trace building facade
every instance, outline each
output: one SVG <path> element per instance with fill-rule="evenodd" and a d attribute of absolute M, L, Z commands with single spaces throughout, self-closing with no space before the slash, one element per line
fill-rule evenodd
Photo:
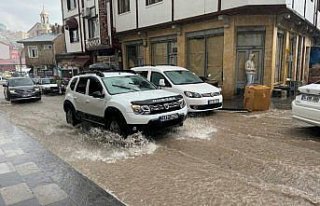
<path fill-rule="evenodd" d="M 267 85 L 273 88 L 285 84 L 289 81 L 308 81 L 310 47 L 316 44 L 316 40 L 319 36 L 320 20 L 319 9 L 320 5 L 317 0 L 236 0 L 232 1 L 214 0 L 148 0 L 144 1 L 128 0 L 112 0 L 113 23 L 115 26 L 116 34 L 122 44 L 123 67 L 127 69 L 134 66 L 143 65 L 171 64 L 186 67 L 200 76 L 209 76 L 219 83 L 222 88 L 225 97 L 229 98 L 242 93 L 246 83 L 245 70 L 245 63 L 251 53 L 255 54 L 254 60 L 257 71 L 255 83 Z"/>
<path fill-rule="evenodd" d="M 40 77 L 57 75 L 56 64 L 57 66 L 56 54 L 65 53 L 65 49 L 64 34 L 45 34 L 18 41 L 18 43 L 23 43 L 24 47 L 23 53 L 25 54 L 26 64 L 27 67 L 32 69 L 31 73 L 35 76 L 42 76 Z"/>
<path fill-rule="evenodd" d="M 60 65 L 64 67 L 78 67 L 83 68 L 92 63 L 100 62 L 117 64 L 117 53 L 115 48 L 112 44 L 112 18 L 111 14 L 112 2 L 107 0 L 61 0 L 63 21 L 65 32 L 66 46 L 67 54 L 60 56 L 61 61 Z"/>

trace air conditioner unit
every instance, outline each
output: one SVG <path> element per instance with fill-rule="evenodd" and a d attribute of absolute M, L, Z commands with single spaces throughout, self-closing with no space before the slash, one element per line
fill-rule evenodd
<path fill-rule="evenodd" d="M 85 8 L 83 11 L 83 17 L 87 17 L 87 18 L 91 17 L 91 9 L 89 8 Z"/>

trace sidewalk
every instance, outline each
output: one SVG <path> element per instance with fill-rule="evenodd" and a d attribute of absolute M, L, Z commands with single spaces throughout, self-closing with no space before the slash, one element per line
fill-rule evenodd
<path fill-rule="evenodd" d="M 4 114 L 0 112 L 0 205 L 29 206 L 47 205 L 52 206 L 88 206 L 125 205 L 96 185 L 91 181 L 76 171 L 67 164 L 41 146 L 38 142 L 27 135 L 16 127 L 9 123 Z"/>

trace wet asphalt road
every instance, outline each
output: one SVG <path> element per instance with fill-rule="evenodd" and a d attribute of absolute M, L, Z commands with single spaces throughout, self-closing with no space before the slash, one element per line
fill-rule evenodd
<path fill-rule="evenodd" d="M 74 128 L 66 124 L 62 108 L 63 96 L 48 96 L 43 98 L 41 102 L 11 104 L 0 98 L 0 110 L 6 113 L 13 123 L 27 132 L 48 149 L 107 191 L 111 192 L 128 205 L 320 205 L 320 129 L 292 120 L 290 110 L 282 110 L 272 109 L 268 112 L 244 113 L 217 112 L 197 117 L 189 117 L 183 127 L 167 131 L 150 140 L 140 134 L 124 141 L 112 134 L 98 129 L 88 130 L 86 124 L 79 128 Z"/>

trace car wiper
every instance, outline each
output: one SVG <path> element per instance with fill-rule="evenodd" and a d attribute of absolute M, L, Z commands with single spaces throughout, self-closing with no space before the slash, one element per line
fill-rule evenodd
<path fill-rule="evenodd" d="M 141 90 L 136 88 L 130 87 L 123 85 L 112 84 L 112 86 L 120 88 L 132 90 L 136 91 L 140 91 Z"/>

